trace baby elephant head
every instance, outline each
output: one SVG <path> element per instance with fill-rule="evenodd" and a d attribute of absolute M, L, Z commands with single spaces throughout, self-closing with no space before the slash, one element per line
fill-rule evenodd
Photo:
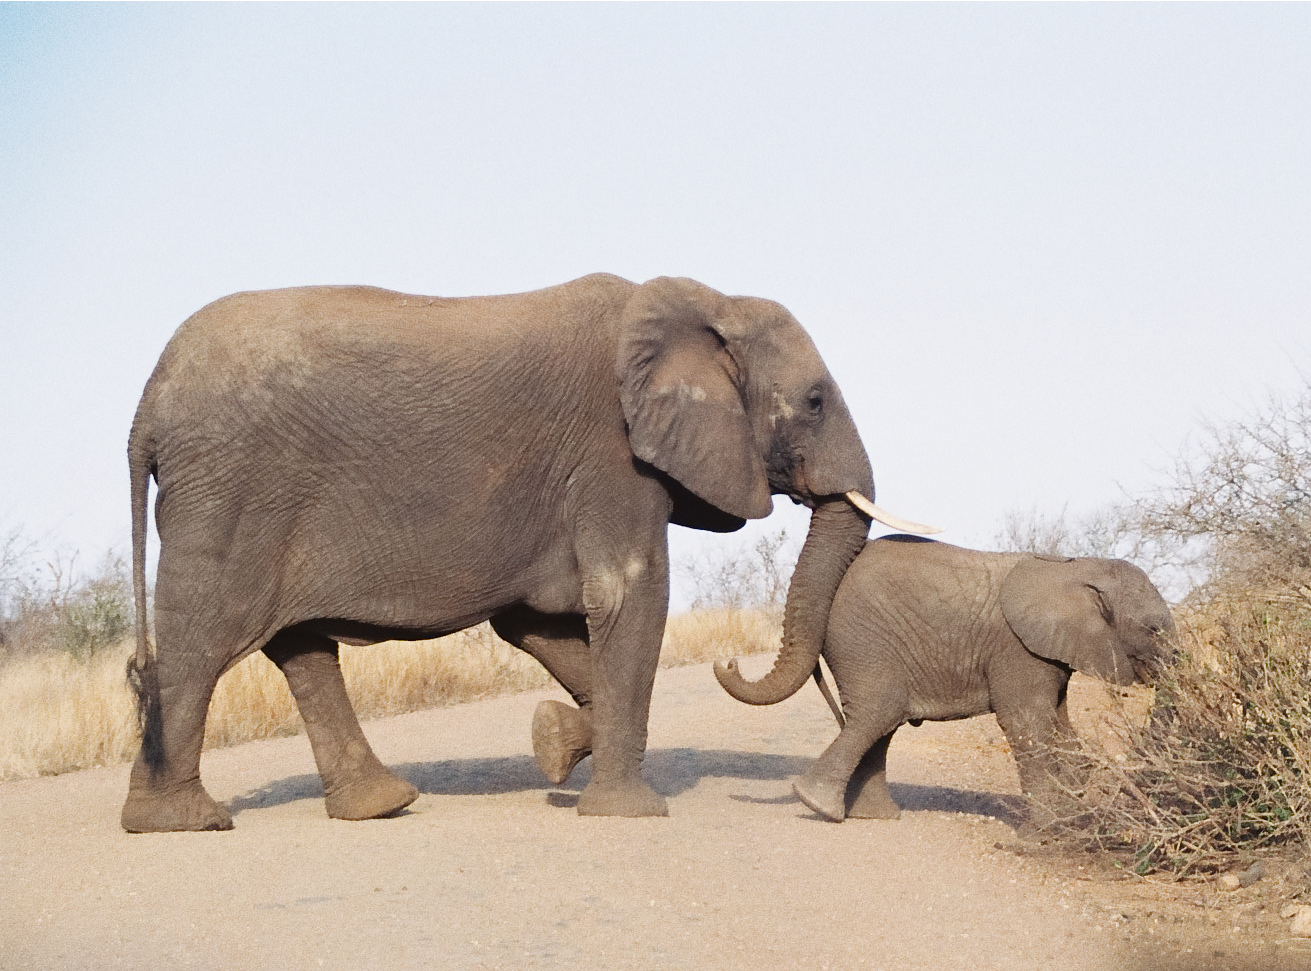
<path fill-rule="evenodd" d="M 1022 559 L 1004 580 L 1000 590 L 1000 606 L 1010 628 L 1031 653 L 1119 685 L 1153 681 L 1157 669 L 1168 659 L 1174 624 L 1167 604 L 1143 571 L 1124 560 L 1090 558 L 1060 559 L 1040 556 Z"/>

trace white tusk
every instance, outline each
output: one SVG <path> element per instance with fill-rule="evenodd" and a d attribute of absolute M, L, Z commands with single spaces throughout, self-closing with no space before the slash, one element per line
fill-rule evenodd
<path fill-rule="evenodd" d="M 846 493 L 845 498 L 864 514 L 890 528 L 902 532 L 920 535 L 926 535 L 942 532 L 940 528 L 908 521 L 900 519 L 886 512 L 858 491 L 853 490 Z"/>

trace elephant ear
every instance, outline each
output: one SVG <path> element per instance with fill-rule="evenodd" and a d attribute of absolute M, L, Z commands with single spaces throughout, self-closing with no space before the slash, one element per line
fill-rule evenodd
<path fill-rule="evenodd" d="M 1094 559 L 1060 559 L 1034 556 L 1020 561 L 1003 581 L 999 595 L 1000 606 L 1007 623 L 1029 652 L 1050 660 L 1057 661 L 1080 672 L 1118 684 L 1131 684 L 1135 676 L 1128 658 L 1119 648 L 1104 564 Z"/>
<path fill-rule="evenodd" d="M 631 449 L 637 457 L 671 476 L 692 494 L 730 516 L 744 519 L 765 518 L 772 508 L 763 456 L 758 452 L 740 388 L 740 371 L 717 324 L 728 300 L 722 294 L 688 279 L 656 278 L 637 288 L 625 306 L 616 364 Z"/>

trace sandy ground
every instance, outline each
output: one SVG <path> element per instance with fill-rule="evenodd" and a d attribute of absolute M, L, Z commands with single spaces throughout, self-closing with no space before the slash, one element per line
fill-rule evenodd
<path fill-rule="evenodd" d="M 812 685 L 779 707 L 748 708 L 723 695 L 706 666 L 660 671 L 654 700 L 646 776 L 670 801 L 670 819 L 579 818 L 573 809 L 588 763 L 563 788 L 546 785 L 531 759 L 528 726 L 536 702 L 562 692 L 539 692 L 371 722 L 365 727 L 380 755 L 424 793 L 405 815 L 353 824 L 326 818 L 308 744 L 303 737 L 251 743 L 205 756 L 206 784 L 237 816 L 235 832 L 131 836 L 116 822 L 126 786 L 126 766 L 0 785 L 0 969 L 23 969 L 424 969 L 539 968 L 634 969 L 1060 969 L 1098 971 L 1311 968 L 1311 944 L 1288 937 L 1273 879 L 1227 896 L 1205 887 L 1165 888 L 1139 880 L 1111 881 L 1076 860 L 1052 860 L 1015 851 L 1015 771 L 993 718 L 902 729 L 892 747 L 889 772 L 904 813 L 899 821 L 822 822 L 793 797 L 789 783 L 836 733 L 831 717 Z"/>

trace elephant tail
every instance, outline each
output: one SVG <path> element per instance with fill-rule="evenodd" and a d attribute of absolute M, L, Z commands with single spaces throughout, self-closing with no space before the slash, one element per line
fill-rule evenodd
<path fill-rule="evenodd" d="M 144 760 L 153 768 L 163 763 L 161 708 L 157 670 L 148 638 L 148 620 L 146 578 L 146 544 L 149 484 L 156 470 L 154 439 L 143 432 L 138 414 L 129 437 L 128 458 L 130 481 L 132 533 L 132 575 L 135 611 L 135 653 L 127 662 L 127 681 L 136 699 L 138 720 L 142 736 L 142 752 Z"/>
<path fill-rule="evenodd" d="M 842 709 L 833 695 L 824 677 L 821 665 L 817 660 L 813 674 L 814 679 L 821 693 L 835 717 L 840 729 L 845 727 L 845 719 Z"/>

